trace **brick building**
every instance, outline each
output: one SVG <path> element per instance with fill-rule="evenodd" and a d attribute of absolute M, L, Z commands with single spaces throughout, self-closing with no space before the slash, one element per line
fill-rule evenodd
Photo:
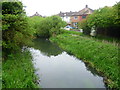
<path fill-rule="evenodd" d="M 87 4 L 86 7 L 83 9 L 73 14 L 70 19 L 71 23 L 71 24 L 73 27 L 77 27 L 78 22 L 82 21 L 82 20 L 86 19 L 87 16 L 93 13 L 94 10 L 93 10 L 87 7 L 89 6 Z"/>
<path fill-rule="evenodd" d="M 62 18 L 62 20 L 63 20 L 67 22 L 69 24 L 74 27 L 77 27 L 78 26 L 78 22 L 82 21 L 82 20 L 86 19 L 87 16 L 93 13 L 94 10 L 93 10 L 87 7 L 89 6 L 87 5 L 86 4 L 85 8 L 84 8 L 81 10 L 77 12 L 71 12 L 73 11 L 67 12 L 61 12 L 58 14 L 56 14 Z"/>

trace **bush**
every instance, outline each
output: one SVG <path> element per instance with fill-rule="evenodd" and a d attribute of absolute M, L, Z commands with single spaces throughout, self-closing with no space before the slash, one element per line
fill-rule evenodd
<path fill-rule="evenodd" d="M 37 29 L 37 33 L 36 34 L 41 37 L 48 37 L 56 35 L 61 33 L 61 29 L 60 31 L 61 27 L 63 27 L 67 24 L 63 21 L 62 20 L 59 16 L 50 16 L 52 17 L 47 17 L 40 22 L 38 26 L 40 28 Z"/>
<path fill-rule="evenodd" d="M 34 32 L 33 30 L 28 23 L 28 18 L 27 18 L 23 9 L 23 6 L 21 2 L 2 2 L 2 37 L 3 43 L 2 41 L 3 51 L 3 56 L 6 56 L 12 52 L 16 52 L 24 45 L 28 45 L 30 40 L 33 38 L 33 34 Z"/>
<path fill-rule="evenodd" d="M 32 17 L 28 17 L 28 19 L 30 26 L 34 29 L 34 33 L 36 36 L 37 31 L 39 31 L 40 24 L 45 18 L 39 16 L 36 16 Z"/>
<path fill-rule="evenodd" d="M 120 34 L 120 29 L 119 31 L 120 25 L 120 17 L 118 16 L 120 12 L 120 2 L 118 2 L 118 3 L 111 7 L 107 7 L 107 6 L 103 8 L 101 8 L 97 10 L 95 10 L 93 14 L 89 15 L 86 19 L 79 23 L 79 27 L 83 29 L 85 34 L 89 34 L 90 30 L 94 25 L 97 32 L 97 34 L 104 36 L 107 36 L 119 38 Z"/>
<path fill-rule="evenodd" d="M 83 19 L 80 23 L 79 21 L 78 27 L 82 29 L 83 29 L 83 33 L 87 35 L 90 35 L 91 29 L 90 31 L 90 26 L 89 28 L 86 18 L 84 21 Z"/>

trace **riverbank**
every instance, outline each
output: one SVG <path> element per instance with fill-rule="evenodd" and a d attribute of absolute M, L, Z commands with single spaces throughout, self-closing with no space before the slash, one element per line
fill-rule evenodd
<path fill-rule="evenodd" d="M 21 53 L 13 54 L 9 55 L 8 59 L 7 60 L 2 62 L 2 88 L 36 88 L 38 87 L 36 83 L 36 80 L 37 78 L 34 73 L 34 68 L 32 62 L 32 58 L 29 52 L 25 51 Z"/>
<path fill-rule="evenodd" d="M 107 83 L 108 87 L 113 88 L 118 88 L 120 84 L 119 83 L 119 73 L 118 56 L 118 46 L 114 45 L 110 43 L 107 43 L 102 41 L 96 40 L 92 38 L 87 37 L 80 35 L 73 34 L 69 33 L 64 33 L 66 34 L 62 34 L 55 37 L 50 38 L 51 41 L 56 43 L 62 48 L 68 52 L 74 55 L 78 58 L 82 59 L 84 62 L 89 63 L 89 65 L 96 69 L 104 78 L 105 83 Z"/>

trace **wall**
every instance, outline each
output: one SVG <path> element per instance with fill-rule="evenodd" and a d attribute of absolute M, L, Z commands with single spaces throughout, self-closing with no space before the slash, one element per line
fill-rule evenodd
<path fill-rule="evenodd" d="M 83 15 L 79 16 L 71 16 L 70 19 L 72 26 L 75 26 L 73 25 L 76 21 L 77 23 L 87 18 L 82 19 L 84 18 L 81 17 L 84 16 L 86 17 L 88 15 Z M 77 19 L 74 18 L 77 17 Z M 77 26 L 77 25 L 76 24 L 76 26 Z"/>
<path fill-rule="evenodd" d="M 62 20 L 68 22 L 66 23 L 70 23 L 70 17 L 68 16 L 64 17 L 62 17 Z"/>

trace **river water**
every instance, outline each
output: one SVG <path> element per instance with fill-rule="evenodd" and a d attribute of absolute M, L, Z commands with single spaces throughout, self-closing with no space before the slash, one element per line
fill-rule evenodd
<path fill-rule="evenodd" d="M 34 47 L 30 48 L 29 49 L 32 55 L 33 61 L 32 61 L 36 70 L 35 73 L 39 78 L 39 85 L 43 88 L 105 88 L 105 85 L 103 81 L 103 77 L 99 76 L 95 70 L 89 67 L 83 62 L 79 59 L 78 59 L 72 55 L 69 54 L 61 49 L 55 44 L 50 42 L 49 40 L 45 39 L 36 39 L 34 42 Z"/>

